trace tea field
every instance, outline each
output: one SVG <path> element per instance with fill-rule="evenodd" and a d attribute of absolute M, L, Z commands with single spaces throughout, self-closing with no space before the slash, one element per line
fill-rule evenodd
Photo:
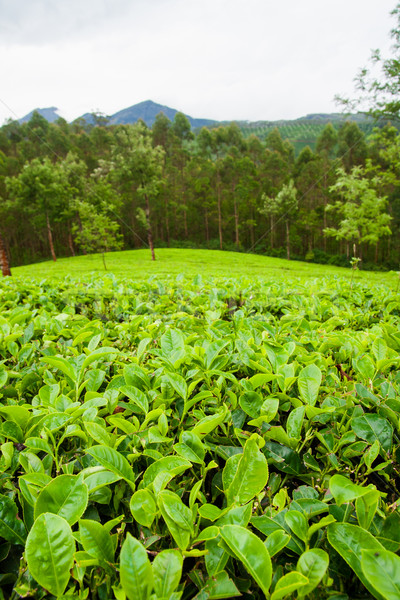
<path fill-rule="evenodd" d="M 139 253 L 107 254 L 108 273 L 100 272 L 101 257 L 84 257 L 14 269 L 14 277 L 0 280 L 0 598 L 131 600 L 281 599 L 286 598 L 344 600 L 362 599 L 395 600 L 400 598 L 399 426 L 400 404 L 400 301 L 395 274 L 370 274 L 256 257 L 218 253 L 218 265 L 210 252 L 164 250 L 155 264 Z"/>

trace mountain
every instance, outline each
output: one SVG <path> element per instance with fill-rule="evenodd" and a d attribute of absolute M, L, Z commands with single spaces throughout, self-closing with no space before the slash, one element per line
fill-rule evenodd
<path fill-rule="evenodd" d="M 109 124 L 129 124 L 137 122 L 140 119 L 144 121 L 150 128 L 154 122 L 156 117 L 159 113 L 163 113 L 169 119 L 173 121 L 178 110 L 147 100 L 134 105 L 117 112 L 110 117 Z M 186 115 L 192 127 L 195 128 L 212 125 L 216 123 L 216 121 L 205 119 L 199 119 Z"/>
<path fill-rule="evenodd" d="M 371 133 L 373 126 L 373 121 L 365 115 L 357 114 L 347 116 L 340 113 L 316 113 L 292 120 L 260 121 L 253 122 L 247 121 L 235 121 L 246 137 L 253 134 L 264 140 L 268 132 L 277 127 L 284 139 L 288 139 L 294 146 L 297 155 L 307 144 L 315 151 L 316 141 L 329 121 L 337 130 L 347 120 L 355 121 L 365 134 Z M 158 113 L 164 113 L 172 122 L 178 110 L 147 100 L 121 110 L 108 117 L 87 113 L 79 117 L 91 126 L 108 124 L 112 125 L 123 124 L 132 124 L 141 119 L 151 128 Z M 229 124 L 229 121 L 218 121 L 194 118 L 186 115 L 193 129 L 204 127 L 211 127 Z M 36 110 L 49 121 L 53 122 L 59 118 L 58 109 L 54 107 Z M 33 111 L 18 121 L 22 123 L 28 121 L 34 112 Z"/>
<path fill-rule="evenodd" d="M 51 123 L 55 122 L 56 120 L 60 118 L 60 114 L 58 114 L 58 108 L 54 107 L 50 107 L 46 108 L 37 108 L 33 110 L 29 113 L 17 121 L 21 124 L 29 121 L 33 115 L 34 111 L 38 113 L 48 121 Z"/>

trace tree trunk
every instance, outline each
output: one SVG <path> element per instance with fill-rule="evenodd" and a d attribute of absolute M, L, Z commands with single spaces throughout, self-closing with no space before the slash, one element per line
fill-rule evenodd
<path fill-rule="evenodd" d="M 219 243 L 220 249 L 221 251 L 223 247 L 222 226 L 222 220 L 221 199 L 221 189 L 220 174 L 218 169 L 217 174 L 217 201 L 218 217 L 218 221 Z"/>
<path fill-rule="evenodd" d="M 270 219 L 270 246 L 272 250 L 274 247 L 274 217 L 272 213 L 271 212 Z"/>
<path fill-rule="evenodd" d="M 236 248 L 238 251 L 240 246 L 239 233 L 239 216 L 238 212 L 236 199 L 234 199 L 234 211 L 235 231 L 235 242 Z"/>
<path fill-rule="evenodd" d="M 0 233 L 0 264 L 3 276 L 11 276 L 11 272 L 10 268 L 7 254 L 4 241 Z"/>
<path fill-rule="evenodd" d="M 375 247 L 375 258 L 374 256 L 375 264 L 379 263 L 378 262 L 378 257 L 379 245 L 379 241 L 377 241 Z"/>
<path fill-rule="evenodd" d="M 69 229 L 68 236 L 68 243 L 70 251 L 72 256 L 75 256 L 75 251 L 74 249 L 72 235 L 70 230 Z"/>
<path fill-rule="evenodd" d="M 254 210 L 252 205 L 251 204 L 250 213 L 250 223 L 251 221 L 250 230 L 250 236 L 251 248 L 253 251 L 255 244 L 254 224 L 253 226 L 254 219 Z"/>
<path fill-rule="evenodd" d="M 287 256 L 287 260 L 290 260 L 290 229 L 289 222 L 290 221 L 286 220 L 286 244 Z"/>
<path fill-rule="evenodd" d="M 209 245 L 209 229 L 208 214 L 207 207 L 205 207 L 205 216 L 204 214 L 205 222 L 205 232 L 206 236 L 207 248 Z"/>
<path fill-rule="evenodd" d="M 47 231 L 48 235 L 48 239 L 51 253 L 53 261 L 57 260 L 54 248 L 52 232 L 49 217 L 47 211 L 46 213 Z"/>
<path fill-rule="evenodd" d="M 168 200 L 167 195 L 164 191 L 164 199 L 165 217 L 165 221 L 167 240 L 167 246 L 170 247 L 170 230 L 169 223 L 168 204 Z"/>
<path fill-rule="evenodd" d="M 183 199 L 183 210 L 184 230 L 184 234 L 186 239 L 188 239 L 189 235 L 188 233 L 187 216 L 187 204 L 185 191 L 184 189 L 182 193 Z"/>
<path fill-rule="evenodd" d="M 145 211 L 147 228 L 148 244 L 151 252 L 152 260 L 155 261 L 155 254 L 154 250 L 153 237 L 151 225 L 150 214 L 150 208 L 149 201 L 147 193 L 145 196 L 146 204 L 146 209 Z"/>

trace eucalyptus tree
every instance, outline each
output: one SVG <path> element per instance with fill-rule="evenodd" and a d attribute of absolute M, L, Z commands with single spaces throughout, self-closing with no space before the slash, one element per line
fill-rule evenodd
<path fill-rule="evenodd" d="M 64 212 L 68 199 L 68 183 L 65 172 L 58 162 L 54 164 L 47 158 L 41 160 L 37 158 L 25 164 L 19 175 L 6 178 L 5 182 L 11 203 L 17 207 L 21 214 L 27 218 L 34 232 L 39 236 L 45 229 L 52 258 L 56 262 L 56 256 L 52 230 L 54 222 L 64 219 Z"/>
<path fill-rule="evenodd" d="M 322 159 L 322 179 L 321 192 L 321 196 L 323 204 L 322 222 L 322 232 L 327 226 L 327 217 L 326 208 L 329 198 L 329 187 L 333 185 L 334 169 L 333 170 L 335 151 L 337 149 L 338 137 L 337 130 L 333 127 L 332 123 L 328 123 L 324 128 L 317 140 L 316 145 L 316 152 Z M 324 234 L 323 239 L 323 246 L 325 253 L 327 249 L 326 238 Z"/>
<path fill-rule="evenodd" d="M 74 238 L 78 245 L 87 252 L 101 252 L 104 267 L 107 271 L 105 253 L 111 250 L 121 249 L 123 246 L 123 240 L 120 231 L 120 226 L 110 215 L 110 205 L 104 200 L 99 203 L 95 204 L 85 200 L 77 200 L 74 203 L 75 209 L 79 216 L 79 224 L 73 224 L 73 232 Z"/>
<path fill-rule="evenodd" d="M 338 134 L 338 147 L 337 156 L 341 161 L 347 173 L 349 173 L 354 166 L 364 166 L 367 155 L 367 146 L 364 133 L 355 122 L 346 121 L 339 129 Z"/>
<path fill-rule="evenodd" d="M 290 225 L 294 217 L 298 211 L 297 191 L 294 184 L 293 180 L 291 179 L 288 184 L 284 184 L 279 192 L 276 196 L 270 197 L 263 195 L 264 206 L 260 209 L 260 213 L 268 215 L 272 214 L 278 216 L 280 220 L 283 220 L 285 224 L 286 236 L 286 256 L 289 261 L 290 259 Z"/>
<path fill-rule="evenodd" d="M 135 208 L 141 222 L 143 216 L 147 234 L 148 244 L 151 252 L 152 260 L 155 260 L 154 244 L 153 239 L 152 206 L 159 195 L 162 179 L 164 151 L 161 146 L 153 146 L 151 132 L 148 128 L 139 123 L 132 126 L 122 126 L 115 130 L 115 144 L 112 150 L 113 173 L 117 180 L 123 184 L 127 184 L 131 191 L 132 198 L 138 197 L 141 203 Z"/>
<path fill-rule="evenodd" d="M 321 230 L 319 226 L 324 212 L 324 176 L 325 176 L 323 159 L 320 155 L 313 153 L 309 146 L 306 146 L 300 153 L 296 160 L 294 170 L 294 179 L 296 188 L 298 192 L 298 199 L 299 209 L 296 221 L 296 227 L 302 241 L 303 249 L 303 253 L 311 257 L 316 239 Z"/>
<path fill-rule="evenodd" d="M 6 249 L 5 241 L 4 240 L 1 231 L 0 232 L 0 265 L 3 277 L 4 276 L 11 276 L 11 273 L 9 261 Z"/>
<path fill-rule="evenodd" d="M 337 194 L 337 199 L 327 206 L 327 210 L 336 213 L 338 218 L 337 225 L 329 227 L 324 230 L 326 235 L 331 236 L 338 240 L 345 240 L 347 257 L 349 257 L 349 247 L 351 243 L 362 259 L 362 247 L 364 243 L 375 246 L 375 260 L 377 260 L 378 244 L 382 237 L 391 235 L 390 223 L 392 218 L 387 212 L 387 198 L 379 194 L 380 180 L 378 176 L 370 180 L 362 167 L 354 167 L 349 174 L 341 167 L 337 173 L 337 182 L 329 189 Z"/>

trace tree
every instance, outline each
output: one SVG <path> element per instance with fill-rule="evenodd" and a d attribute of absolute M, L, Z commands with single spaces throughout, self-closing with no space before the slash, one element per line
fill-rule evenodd
<path fill-rule="evenodd" d="M 105 271 L 107 268 L 105 258 L 105 253 L 111 250 L 122 249 L 122 237 L 119 233 L 119 225 L 111 219 L 108 213 L 109 208 L 105 202 L 101 202 L 100 208 L 84 200 L 75 200 L 74 205 L 75 209 L 79 215 L 79 225 L 73 224 L 73 233 L 75 241 L 88 252 L 101 252 Z"/>
<path fill-rule="evenodd" d="M 337 172 L 338 178 L 336 183 L 329 189 L 333 192 L 338 192 L 340 198 L 333 204 L 328 204 L 327 210 L 336 212 L 340 218 L 336 227 L 329 227 L 324 230 L 324 234 L 346 241 L 347 256 L 349 257 L 349 244 L 357 245 L 365 243 L 369 245 L 375 245 L 375 260 L 377 260 L 377 250 L 379 241 L 383 236 L 392 234 L 389 225 L 392 217 L 386 212 L 387 198 L 379 195 L 377 191 L 380 181 L 377 177 L 370 181 L 365 175 L 365 170 L 360 167 L 354 167 L 349 175 L 341 167 Z M 359 253 L 362 254 L 362 246 Z"/>
<path fill-rule="evenodd" d="M 35 159 L 25 164 L 21 172 L 18 176 L 6 178 L 5 182 L 11 199 L 17 204 L 21 214 L 25 214 L 32 226 L 40 230 L 45 227 L 52 259 L 56 262 L 56 255 L 54 245 L 52 227 L 52 221 L 62 218 L 68 195 L 68 183 L 64 171 L 59 164 L 53 164 L 49 158 L 42 159 Z"/>
<path fill-rule="evenodd" d="M 355 122 L 346 121 L 340 128 L 338 134 L 338 150 L 337 155 L 341 160 L 347 172 L 349 172 L 355 166 L 364 165 L 367 154 L 367 148 L 364 134 Z"/>
<path fill-rule="evenodd" d="M 152 147 L 151 131 L 140 123 L 133 126 L 122 126 L 115 132 L 116 142 L 111 156 L 114 164 L 114 172 L 116 177 L 125 181 L 144 203 L 144 207 L 138 207 L 144 212 L 148 243 L 153 261 L 155 259 L 153 231 L 151 217 L 151 204 L 158 196 L 162 182 L 164 149 L 160 146 Z"/>
<path fill-rule="evenodd" d="M 269 215 L 270 214 L 278 215 L 285 221 L 286 235 L 286 245 L 287 259 L 290 260 L 290 223 L 293 217 L 298 211 L 297 191 L 292 180 L 290 180 L 288 184 L 284 184 L 278 194 L 274 197 L 263 196 L 264 206 L 260 211 L 263 214 Z"/>
<path fill-rule="evenodd" d="M 392 41 L 391 56 L 383 57 L 379 49 L 375 49 L 371 55 L 368 66 L 361 68 L 355 78 L 357 97 L 353 99 L 336 97 L 337 101 L 353 112 L 356 110 L 367 113 L 376 119 L 389 119 L 397 121 L 400 119 L 400 1 L 391 12 L 396 21 L 395 25 L 390 34 Z"/>
<path fill-rule="evenodd" d="M 0 264 L 3 276 L 11 276 L 11 272 L 8 258 L 4 241 L 0 231 Z"/>

